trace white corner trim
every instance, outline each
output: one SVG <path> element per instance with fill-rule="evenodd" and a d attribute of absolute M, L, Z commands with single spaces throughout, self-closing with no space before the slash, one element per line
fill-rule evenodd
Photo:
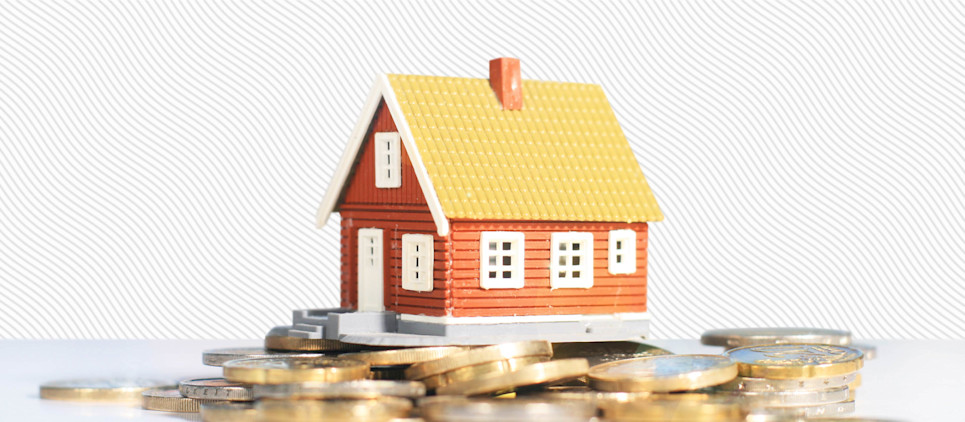
<path fill-rule="evenodd" d="M 447 236 L 450 230 L 449 223 L 442 209 L 441 203 L 429 177 L 428 172 L 417 148 L 409 125 L 386 75 L 381 73 L 376 79 L 366 101 L 359 119 L 351 135 L 328 188 L 319 206 L 316 217 L 316 226 L 322 229 L 333 211 L 345 184 L 353 169 L 353 165 L 377 110 L 380 100 L 384 99 L 406 149 L 418 181 L 427 202 L 431 214 L 436 225 L 439 236 Z"/>
<path fill-rule="evenodd" d="M 355 159 L 359 152 L 369 127 L 377 111 L 381 95 L 380 78 L 376 79 L 364 105 L 359 119 L 349 138 L 344 151 L 334 173 L 328 188 L 319 206 L 316 217 L 316 228 L 323 228 L 333 211 L 345 184 L 351 172 Z"/>
<path fill-rule="evenodd" d="M 420 185 L 437 228 L 438 235 L 443 237 L 449 235 L 449 222 L 443 212 L 441 204 L 415 142 L 410 127 L 394 93 L 387 76 L 384 74 L 379 77 L 379 84 L 382 88 L 382 95 L 399 132 Z"/>
<path fill-rule="evenodd" d="M 470 324 L 505 324 L 539 322 L 561 322 L 584 321 L 613 320 L 627 321 L 644 320 L 650 320 L 649 312 L 639 312 L 637 313 L 593 314 L 559 315 L 536 315 L 514 316 L 484 317 L 457 317 L 445 316 L 439 317 L 408 314 L 399 314 L 399 319 L 407 321 L 453 325 Z"/>

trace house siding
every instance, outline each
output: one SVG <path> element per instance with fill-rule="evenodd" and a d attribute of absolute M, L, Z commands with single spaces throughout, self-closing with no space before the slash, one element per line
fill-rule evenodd
<path fill-rule="evenodd" d="M 603 314 L 646 311 L 647 287 L 647 223 L 616 223 L 500 221 L 488 222 L 452 220 L 452 276 L 451 303 L 448 314 L 455 317 L 484 316 Z M 481 231 L 504 231 L 523 232 L 525 236 L 525 286 L 520 289 L 496 289 L 484 290 L 479 287 L 480 257 L 479 240 Z M 550 245 L 552 232 L 592 232 L 594 239 L 594 283 L 590 289 L 570 288 L 550 289 Z M 626 275 L 613 275 L 608 272 L 608 242 L 609 230 L 630 229 L 636 231 L 637 269 L 635 273 Z"/>
<path fill-rule="evenodd" d="M 437 235 L 436 228 L 407 152 L 403 144 L 401 152 L 402 163 L 401 188 L 375 188 L 374 134 L 378 132 L 393 132 L 397 129 L 383 100 L 380 105 L 368 132 L 353 173 L 350 177 L 337 208 L 341 218 L 341 306 L 356 309 L 358 305 L 358 281 L 357 244 L 358 230 L 362 228 L 383 228 L 384 304 L 386 309 L 393 311 L 438 316 L 444 315 L 449 304 L 446 293 L 450 262 L 451 240 Z M 435 255 L 433 277 L 434 283 L 432 292 L 413 292 L 401 289 L 401 244 L 402 234 L 433 234 Z"/>

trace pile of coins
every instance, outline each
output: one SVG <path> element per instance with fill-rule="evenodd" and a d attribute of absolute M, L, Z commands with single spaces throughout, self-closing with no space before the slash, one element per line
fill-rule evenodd
<path fill-rule="evenodd" d="M 173 412 L 200 412 L 203 421 L 318 421 L 341 420 L 368 421 L 522 421 L 527 420 L 582 421 L 795 421 L 817 416 L 837 416 L 854 411 L 853 391 L 863 359 L 862 351 L 845 346 L 851 339 L 807 337 L 798 328 L 762 335 L 764 331 L 709 332 L 702 341 L 731 348 L 722 354 L 678 355 L 639 342 L 549 343 L 545 341 L 528 341 L 475 347 L 453 346 L 387 349 L 348 344 L 332 340 L 294 338 L 273 330 L 266 338 L 265 347 L 207 350 L 201 359 L 206 365 L 222 367 L 223 377 L 183 380 L 175 387 L 162 387 L 143 391 L 148 383 L 126 385 L 124 391 L 127 396 L 141 392 L 143 408 Z M 59 398 L 53 384 L 47 386 L 52 398 Z M 810 343 L 785 343 L 804 340 Z"/>
<path fill-rule="evenodd" d="M 702 337 L 703 344 L 724 346 L 729 349 L 723 353 L 738 363 L 738 378 L 717 387 L 718 391 L 734 393 L 743 400 L 746 407 L 754 409 L 748 420 L 770 420 L 777 416 L 804 418 L 843 415 L 854 411 L 856 392 L 861 380 L 858 372 L 867 356 L 873 356 L 874 348 L 869 346 L 851 347 L 851 337 L 849 331 L 797 328 L 778 329 L 733 329 L 707 331 Z"/>

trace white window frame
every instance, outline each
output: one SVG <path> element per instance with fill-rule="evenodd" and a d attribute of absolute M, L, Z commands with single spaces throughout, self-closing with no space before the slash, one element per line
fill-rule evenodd
<path fill-rule="evenodd" d="M 375 161 L 374 165 L 375 179 L 376 188 L 397 188 L 401 187 L 401 139 L 398 132 L 379 132 L 374 134 L 375 149 Z"/>
<path fill-rule="evenodd" d="M 524 272 L 525 252 L 525 237 L 523 232 L 497 232 L 482 232 L 480 238 L 480 287 L 484 289 L 519 289 L 524 286 L 525 276 Z M 509 265 L 505 264 L 507 256 L 509 260 Z M 492 244 L 496 244 L 496 249 L 492 249 Z M 509 244 L 509 250 L 504 247 Z"/>
<path fill-rule="evenodd" d="M 409 291 L 428 292 L 433 291 L 434 247 L 433 236 L 424 234 L 402 234 L 402 288 Z"/>
<path fill-rule="evenodd" d="M 593 284 L 593 234 L 586 232 L 563 232 L 551 234 L 550 283 L 551 289 L 566 288 L 591 288 Z M 574 243 L 578 249 L 578 252 L 574 252 Z"/>
<path fill-rule="evenodd" d="M 622 229 L 609 231 L 608 252 L 608 270 L 610 274 L 631 274 L 635 273 L 637 269 L 636 256 L 636 232 L 628 229 Z"/>

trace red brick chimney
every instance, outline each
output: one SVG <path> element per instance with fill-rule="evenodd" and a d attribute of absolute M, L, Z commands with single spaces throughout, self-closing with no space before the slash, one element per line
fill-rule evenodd
<path fill-rule="evenodd" d="M 498 58 L 490 61 L 490 83 L 497 97 L 500 101 L 504 110 L 521 110 L 523 105 L 522 90 L 520 67 L 520 60 L 516 58 Z"/>

